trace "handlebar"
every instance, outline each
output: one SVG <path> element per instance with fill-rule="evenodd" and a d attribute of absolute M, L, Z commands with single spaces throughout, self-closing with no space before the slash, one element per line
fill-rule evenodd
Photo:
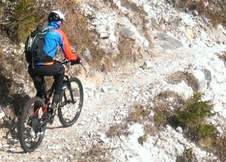
<path fill-rule="evenodd" d="M 82 64 L 82 60 L 80 58 L 78 63 L 78 61 L 76 62 L 72 61 L 74 62 L 69 61 L 68 59 L 64 58 L 63 61 L 59 62 L 62 64 L 65 64 L 69 62 L 71 62 L 71 65 L 80 64 Z"/>
<path fill-rule="evenodd" d="M 63 64 L 61 65 L 69 63 L 70 61 L 66 59 L 62 59 L 64 60 L 59 63 Z"/>
<path fill-rule="evenodd" d="M 72 64 L 70 65 L 81 64 L 83 62 L 78 63 L 72 62 L 65 58 L 66 59 L 64 59 L 60 62 L 61 61 L 57 61 L 63 65 L 64 64 L 66 64 L 70 62 Z"/>
<path fill-rule="evenodd" d="M 71 66 L 72 65 L 80 64 L 83 68 L 85 71 L 86 73 L 87 71 L 85 67 L 84 68 L 83 61 L 81 59 L 79 63 L 71 62 Z M 62 65 L 65 64 L 69 63 L 70 61 L 69 60 L 65 58 L 66 59 L 62 59 L 64 60 L 60 62 L 61 61 L 59 61 Z"/>

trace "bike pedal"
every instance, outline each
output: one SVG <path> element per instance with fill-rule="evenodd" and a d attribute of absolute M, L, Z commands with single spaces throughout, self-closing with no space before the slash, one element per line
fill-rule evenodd
<path fill-rule="evenodd" d="M 58 109 L 59 105 L 55 103 L 53 104 L 52 105 L 52 109 L 54 110 Z"/>
<path fill-rule="evenodd" d="M 48 116 L 48 117 L 52 117 L 54 113 L 54 110 L 51 108 L 49 108 L 47 112 Z"/>

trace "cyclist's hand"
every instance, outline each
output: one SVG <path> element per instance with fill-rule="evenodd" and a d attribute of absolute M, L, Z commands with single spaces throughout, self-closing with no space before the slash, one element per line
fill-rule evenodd
<path fill-rule="evenodd" d="M 81 64 L 82 60 L 78 57 L 76 61 L 71 62 L 71 65 L 80 64 Z"/>

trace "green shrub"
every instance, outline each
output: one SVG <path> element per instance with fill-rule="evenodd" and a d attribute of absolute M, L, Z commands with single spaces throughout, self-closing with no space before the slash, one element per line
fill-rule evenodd
<path fill-rule="evenodd" d="M 201 94 L 199 93 L 195 93 L 193 97 L 189 99 L 185 105 L 185 107 L 183 110 L 176 114 L 176 117 L 180 123 L 186 125 L 190 128 L 195 128 L 199 126 L 204 120 L 207 117 L 211 116 L 211 111 L 213 107 L 213 105 L 211 105 L 209 101 L 201 101 Z"/>
<path fill-rule="evenodd" d="M 30 33 L 30 31 L 34 30 L 38 23 L 40 19 L 38 15 L 38 10 L 36 5 L 36 1 L 30 0 L 17 0 L 13 3 L 9 3 L 9 5 L 5 11 L 4 11 L 7 16 L 8 14 L 9 20 L 10 21 L 6 22 L 5 27 L 10 38 L 13 38 L 13 41 L 18 41 L 16 42 L 24 41 L 29 33 Z"/>
<path fill-rule="evenodd" d="M 184 129 L 186 134 L 191 138 L 195 140 L 199 140 L 203 138 L 206 138 L 211 137 L 216 133 L 216 129 L 213 125 L 205 124 L 204 122 L 206 118 L 212 116 L 211 109 L 212 111 L 213 105 L 209 102 L 211 101 L 202 101 L 201 98 L 202 97 L 200 93 L 195 93 L 192 98 L 191 98 L 186 102 L 185 107 L 185 108 L 174 115 L 173 116 L 171 122 L 173 121 L 174 125 L 177 126 L 182 126 Z"/>
<path fill-rule="evenodd" d="M 149 135 L 145 134 L 144 135 L 139 137 L 138 139 L 138 143 L 141 145 L 142 145 L 147 142 L 148 138 L 148 136 Z"/>
<path fill-rule="evenodd" d="M 177 158 L 176 162 L 189 162 L 196 161 L 197 160 L 193 152 L 193 149 L 191 148 L 187 148 L 189 149 L 185 149 L 182 155 L 177 157 Z"/>
<path fill-rule="evenodd" d="M 155 122 L 157 126 L 165 125 L 166 121 L 166 116 L 165 116 L 163 111 L 159 110 L 156 110 L 154 118 Z"/>
<path fill-rule="evenodd" d="M 217 131 L 216 127 L 212 125 L 208 124 L 200 124 L 198 128 L 196 130 L 198 139 L 204 138 L 208 138 L 213 136 L 213 133 Z"/>

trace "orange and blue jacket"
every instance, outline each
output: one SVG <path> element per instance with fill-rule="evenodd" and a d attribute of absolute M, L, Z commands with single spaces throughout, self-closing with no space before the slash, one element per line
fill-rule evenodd
<path fill-rule="evenodd" d="M 77 56 L 72 50 L 68 39 L 64 32 L 60 29 L 60 25 L 56 22 L 53 21 L 46 25 L 47 28 L 51 28 L 45 37 L 45 43 L 43 49 L 44 52 L 48 57 L 51 60 L 56 56 L 58 44 L 60 46 L 64 54 L 65 58 L 66 58 L 70 61 L 76 61 L 78 57 Z M 53 61 L 48 61 L 49 62 L 40 62 L 34 64 L 36 65 L 52 65 L 53 63 Z"/>

